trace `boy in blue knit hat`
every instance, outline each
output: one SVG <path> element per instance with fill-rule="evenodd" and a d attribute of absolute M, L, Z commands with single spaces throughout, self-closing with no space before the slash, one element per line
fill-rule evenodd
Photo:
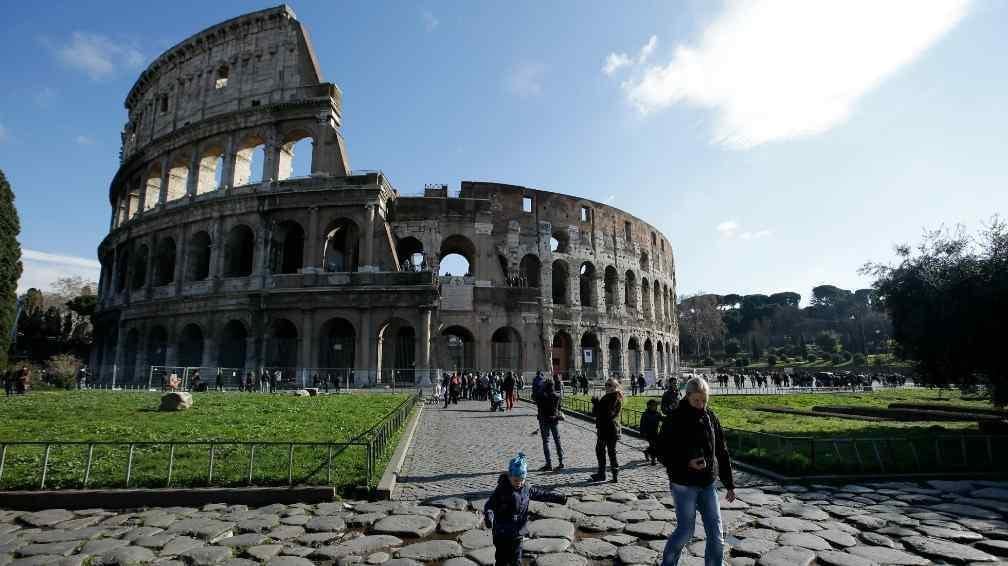
<path fill-rule="evenodd" d="M 522 562 L 522 542 L 527 529 L 529 502 L 533 500 L 562 504 L 566 503 L 567 497 L 561 494 L 549 492 L 530 486 L 526 479 L 528 468 L 526 456 L 520 452 L 516 457 L 510 460 L 507 473 L 500 475 L 497 487 L 484 506 L 484 518 L 487 528 L 491 529 L 495 548 L 495 565 L 500 566 L 519 566 Z"/>

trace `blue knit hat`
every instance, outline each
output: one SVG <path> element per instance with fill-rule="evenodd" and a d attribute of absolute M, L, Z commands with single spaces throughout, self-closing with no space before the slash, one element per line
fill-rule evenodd
<path fill-rule="evenodd" d="M 516 457 L 510 460 L 508 467 L 508 472 L 510 476 L 524 478 L 527 476 L 528 468 L 526 455 L 520 452 Z"/>

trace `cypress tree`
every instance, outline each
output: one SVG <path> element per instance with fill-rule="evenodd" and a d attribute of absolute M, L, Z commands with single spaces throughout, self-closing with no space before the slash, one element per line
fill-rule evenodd
<path fill-rule="evenodd" d="M 17 238 L 20 231 L 20 222 L 14 202 L 14 194 L 2 170 L 0 170 L 0 368 L 6 368 L 8 354 L 11 344 L 11 334 L 16 321 L 17 284 L 22 273 L 21 248 Z"/>

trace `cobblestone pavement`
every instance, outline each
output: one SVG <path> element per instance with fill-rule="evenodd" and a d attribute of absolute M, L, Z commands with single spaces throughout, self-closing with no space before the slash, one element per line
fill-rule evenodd
<path fill-rule="evenodd" d="M 152 564 L 180 566 L 211 564 L 293 566 L 367 563 L 394 566 L 489 566 L 493 560 L 491 537 L 481 525 L 482 498 L 509 454 L 520 449 L 539 462 L 541 443 L 528 434 L 534 425 L 527 406 L 511 414 L 489 414 L 480 403 L 463 403 L 448 410 L 426 409 L 410 460 L 403 495 L 422 501 L 363 502 L 357 501 L 266 506 L 254 510 L 242 505 L 210 504 L 199 509 L 179 507 L 117 511 L 100 509 L 72 511 L 56 509 L 30 513 L 0 509 L 0 566 L 17 565 Z M 721 502 L 727 538 L 726 562 L 732 566 L 865 566 L 951 564 L 1008 564 L 1008 482 L 952 481 L 870 483 L 840 486 L 775 484 L 742 474 L 736 503 Z M 592 566 L 614 564 L 656 564 L 666 539 L 675 525 L 674 506 L 660 469 L 632 463 L 618 484 L 589 484 L 583 480 L 593 468 L 593 447 L 591 430 L 581 420 L 564 423 L 563 440 L 570 443 L 569 472 L 530 474 L 533 484 L 552 486 L 570 496 L 566 505 L 532 503 L 525 563 L 536 566 Z M 704 532 L 700 524 L 680 563 L 685 566 L 703 565 Z M 638 442 L 627 438 L 619 453 L 628 461 L 639 461 Z"/>

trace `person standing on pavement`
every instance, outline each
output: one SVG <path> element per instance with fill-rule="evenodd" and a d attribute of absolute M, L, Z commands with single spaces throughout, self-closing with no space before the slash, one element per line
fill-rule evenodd
<path fill-rule="evenodd" d="M 596 426 L 597 437 L 596 446 L 596 455 L 598 463 L 598 471 L 590 477 L 594 481 L 605 481 L 605 470 L 607 452 L 612 475 L 611 483 L 618 482 L 618 463 L 616 455 L 616 445 L 621 433 L 621 423 L 620 418 L 624 396 L 618 380 L 609 377 L 605 382 L 606 394 L 600 399 L 593 396 L 591 400 Z"/>
<path fill-rule="evenodd" d="M 509 371 L 503 381 L 503 389 L 505 396 L 506 406 L 508 411 L 514 410 L 516 383 L 513 371 Z"/>
<path fill-rule="evenodd" d="M 543 384 L 542 389 L 537 401 L 539 429 L 542 439 L 545 464 L 539 471 L 548 471 L 553 470 L 549 445 L 549 438 L 551 434 L 556 447 L 558 462 L 557 470 L 564 470 L 563 451 L 558 428 L 558 424 L 561 418 L 560 399 L 553 387 L 553 383 L 547 380 Z"/>
<path fill-rule="evenodd" d="M 661 562 L 662 566 L 677 566 L 684 547 L 694 534 L 696 512 L 700 512 L 706 536 L 705 566 L 721 566 L 723 562 L 724 540 L 718 495 L 715 480 L 719 478 L 727 490 L 726 499 L 729 503 L 736 499 L 731 460 L 721 425 L 713 411 L 708 407 L 709 385 L 703 378 L 695 377 L 687 381 L 685 397 L 670 418 L 676 434 L 673 442 L 666 442 L 660 447 L 668 475 L 677 518 L 676 528 L 667 541 Z"/>

